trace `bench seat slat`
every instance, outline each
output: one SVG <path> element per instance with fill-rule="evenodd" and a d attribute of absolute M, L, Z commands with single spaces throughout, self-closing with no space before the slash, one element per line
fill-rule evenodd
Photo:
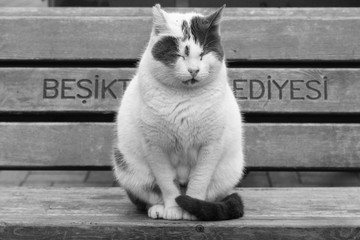
<path fill-rule="evenodd" d="M 247 68 L 239 69 L 229 68 L 229 82 L 244 112 L 316 113 L 360 113 L 360 69 L 356 68 L 341 69 L 337 68 L 326 69 L 322 68 Z M 99 112 L 116 111 L 125 89 L 135 72 L 135 69 L 125 68 L 0 68 L 0 111 L 9 112 L 30 112 L 34 111 L 43 112 L 49 111 L 60 112 Z"/>
<path fill-rule="evenodd" d="M 359 146 L 360 138 L 360 124 L 246 124 L 245 131 L 246 147 L 245 151 L 247 166 L 252 167 L 279 168 L 301 168 L 344 169 L 349 168 L 360 169 L 360 150 Z M 0 167 L 71 167 L 110 166 L 111 152 L 113 144 L 112 142 L 115 135 L 115 127 L 113 123 L 0 123 Z"/>
<path fill-rule="evenodd" d="M 245 218 L 236 220 L 216 222 L 197 222 L 154 220 L 149 219 L 142 213 L 136 211 L 121 188 L 26 188 L 22 187 L 16 188 L 0 187 L 0 236 L 6 239 L 44 239 L 39 236 L 45 236 L 52 239 L 92 239 L 112 237 L 112 239 L 133 239 L 136 235 L 140 239 L 152 239 L 161 236 L 165 239 L 182 239 L 192 237 L 206 237 L 210 239 L 221 236 L 227 239 L 231 238 L 240 237 L 247 239 L 272 239 L 301 237 L 303 239 L 355 239 L 360 233 L 360 217 L 359 213 L 360 203 L 360 188 L 276 188 L 238 189 L 239 194 L 243 197 L 245 208 Z"/>
<path fill-rule="evenodd" d="M 109 60 L 126 59 L 130 60 L 137 59 L 143 50 L 149 38 L 151 26 L 150 8 L 146 8 L 143 15 L 127 13 L 122 10 L 118 10 L 119 15 L 115 16 L 116 10 L 112 10 L 107 17 L 103 10 L 91 10 L 88 15 L 82 10 L 73 9 L 62 15 L 56 14 L 52 16 L 53 10 L 35 10 L 33 16 L 26 14 L 20 9 L 18 15 L 14 9 L 7 10 L 13 15 L 8 15 L 4 9 L 0 15 L 0 32 L 7 33 L 0 35 L 0 60 L 74 60 L 105 59 Z M 308 61 L 327 60 L 360 60 L 360 44 L 357 33 L 360 26 L 359 9 L 349 9 L 333 9 L 329 12 L 310 9 L 275 9 L 269 10 L 265 9 L 251 10 L 246 9 L 229 11 L 225 9 L 225 15 L 222 26 L 222 32 L 225 49 L 225 54 L 229 60 L 304 60 Z"/>

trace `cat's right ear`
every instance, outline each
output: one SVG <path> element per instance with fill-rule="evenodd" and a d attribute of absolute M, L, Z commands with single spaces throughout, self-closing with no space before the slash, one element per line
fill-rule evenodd
<path fill-rule="evenodd" d="M 225 3 L 223 6 L 213 13 L 206 17 L 206 18 L 209 23 L 209 27 L 218 26 L 219 26 L 222 16 L 223 9 L 227 6 L 226 5 Z"/>
<path fill-rule="evenodd" d="M 160 4 L 156 4 L 152 9 L 153 17 L 153 28 L 155 35 L 159 35 L 161 33 L 165 33 L 169 31 L 168 25 L 167 22 L 167 13 L 161 9 L 161 8 Z"/>

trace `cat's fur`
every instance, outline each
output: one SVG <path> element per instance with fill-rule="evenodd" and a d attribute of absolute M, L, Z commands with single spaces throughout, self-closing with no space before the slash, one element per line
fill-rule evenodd
<path fill-rule="evenodd" d="M 216 220 L 236 218 L 243 216 L 243 207 L 240 197 L 236 194 L 229 195 L 242 176 L 244 164 L 243 156 L 242 124 L 238 105 L 228 84 L 224 53 L 220 38 L 219 26 L 223 8 L 206 17 L 196 13 L 166 13 L 157 4 L 153 9 L 153 28 L 149 42 L 139 64 L 137 72 L 128 87 L 122 99 L 117 118 L 117 130 L 118 140 L 115 151 L 114 164 L 115 176 L 139 209 L 146 209 L 150 218 L 201 220 Z"/>

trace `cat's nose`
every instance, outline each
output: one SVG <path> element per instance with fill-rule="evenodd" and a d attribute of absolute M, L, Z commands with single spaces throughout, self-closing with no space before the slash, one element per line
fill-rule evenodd
<path fill-rule="evenodd" d="M 192 77 L 195 78 L 196 76 L 199 72 L 199 68 L 188 68 L 188 70 Z"/>

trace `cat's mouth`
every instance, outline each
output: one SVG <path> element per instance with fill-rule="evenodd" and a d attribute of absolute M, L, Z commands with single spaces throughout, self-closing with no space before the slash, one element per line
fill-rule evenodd
<path fill-rule="evenodd" d="M 198 82 L 199 82 L 199 81 L 193 78 L 185 81 L 182 81 L 182 83 L 184 83 L 186 85 L 192 85 Z"/>

